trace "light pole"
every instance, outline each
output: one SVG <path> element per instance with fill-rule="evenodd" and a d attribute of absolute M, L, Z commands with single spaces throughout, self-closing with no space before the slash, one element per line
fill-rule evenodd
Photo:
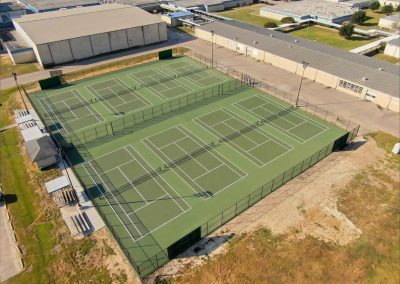
<path fill-rule="evenodd" d="M 213 65 L 214 59 L 214 47 L 213 49 L 214 43 L 214 37 L 215 31 L 213 30 L 211 30 L 212 41 L 211 50 L 211 68 L 213 68 L 214 64 Z"/>
<path fill-rule="evenodd" d="M 301 89 L 304 76 L 305 69 L 306 69 L 309 64 L 310 63 L 308 63 L 304 61 L 302 61 L 302 64 L 303 70 L 301 79 L 298 92 L 295 104 L 296 107 L 298 107 L 298 102 Z"/>
<path fill-rule="evenodd" d="M 28 109 L 23 96 L 19 85 L 17 81 L 17 74 L 14 72 L 11 73 L 15 81 L 16 85 L 18 89 L 23 103 L 27 112 L 28 112 Z"/>

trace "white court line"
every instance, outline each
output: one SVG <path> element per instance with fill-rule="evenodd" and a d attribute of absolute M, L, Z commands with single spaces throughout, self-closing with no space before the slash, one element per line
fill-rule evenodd
<path fill-rule="evenodd" d="M 264 162 L 263 162 L 256 157 L 249 153 L 240 146 L 237 144 L 232 140 L 230 140 L 227 144 L 228 146 L 254 164 L 259 167 L 261 167 L 265 166 Z M 209 132 L 213 134 L 218 138 L 223 136 L 220 132 L 212 128 L 210 128 L 203 122 L 202 122 L 198 117 L 193 119 L 193 121 L 203 127 Z M 235 145 L 243 151 L 258 161 L 263 165 L 258 164 L 243 153 L 242 153 L 237 149 L 231 145 L 231 143 Z M 223 124 L 231 128 L 232 130 L 237 131 L 237 130 L 226 124 Z M 259 146 L 259 144 L 253 141 L 256 145 Z M 247 137 L 245 138 L 247 139 L 252 141 L 252 140 Z M 268 140 L 269 142 L 271 140 L 267 136 Z"/>
<path fill-rule="evenodd" d="M 155 199 L 150 202 L 146 203 L 145 205 L 141 206 L 133 211 L 133 212 L 127 214 L 129 215 L 134 214 L 139 210 L 152 204 L 153 203 L 158 201 L 162 199 L 163 198 L 167 197 L 170 198 L 167 194 L 165 194 Z"/>
<path fill-rule="evenodd" d="M 105 121 L 104 120 L 100 114 L 96 111 L 96 112 L 101 118 L 101 120 L 99 120 L 99 119 L 92 111 L 88 106 L 84 104 L 84 103 L 81 99 L 79 93 L 77 94 L 76 95 L 75 90 L 73 90 L 73 92 L 76 98 L 78 98 L 78 99 L 85 107 L 86 108 L 87 108 L 98 121 L 99 122 Z M 85 99 L 88 104 L 90 103 Z M 88 127 L 90 126 L 87 126 L 84 128 Z M 80 130 L 83 129 L 82 127 Z"/>
<path fill-rule="evenodd" d="M 215 170 L 220 167 L 225 165 L 226 164 L 221 164 L 209 170 L 207 170 L 207 172 L 202 174 L 199 176 L 198 176 L 192 180 L 196 180 L 209 173 Z"/>
<path fill-rule="evenodd" d="M 207 168 L 203 166 L 199 161 L 198 163 L 197 159 L 194 159 L 192 155 L 191 157 L 190 153 L 186 152 L 182 147 L 175 143 L 176 146 L 182 150 L 185 154 L 185 155 L 189 155 L 191 158 L 192 156 L 192 160 L 195 160 L 196 163 L 202 167 L 205 171 L 209 172 Z M 191 139 L 192 141 L 194 140 L 192 139 Z M 196 142 L 195 140 L 194 142 Z"/>
<path fill-rule="evenodd" d="M 103 197 L 107 202 L 109 206 L 115 214 L 125 229 L 131 237 L 135 242 L 137 241 L 131 234 L 129 230 L 127 228 L 124 223 L 120 218 L 118 212 L 117 214 L 113 207 L 110 203 L 107 198 L 97 184 L 86 168 L 86 167 L 83 163 L 82 166 L 84 168 L 88 175 L 92 180 L 94 184 L 97 188 L 102 194 Z M 115 198 L 113 194 L 109 190 L 107 186 L 105 185 L 115 201 L 119 206 L 122 210 L 126 216 L 131 222 L 131 223 L 135 228 L 140 236 L 143 236 L 131 219 L 126 213 L 119 203 Z M 99 176 L 98 175 L 97 171 L 93 168 L 91 164 L 90 165 L 90 166 L 95 172 L 97 176 Z"/>
<path fill-rule="evenodd" d="M 268 122 L 267 125 L 270 125 L 275 129 L 284 135 L 292 140 L 293 140 L 300 144 L 304 144 L 305 142 L 304 140 L 299 137 L 295 135 L 294 135 L 295 137 L 289 135 L 288 132 L 279 126 L 272 122 Z M 234 106 L 246 112 L 251 114 L 257 118 L 260 119 L 265 118 L 253 112 L 249 112 L 248 109 L 245 108 L 235 103 Z M 280 117 L 275 114 L 275 113 L 273 114 L 277 116 L 278 117 Z M 300 139 L 302 140 L 299 140 Z"/>
<path fill-rule="evenodd" d="M 144 97 L 146 96 L 140 95 L 135 91 L 134 90 L 132 91 L 130 86 L 121 80 L 117 78 L 116 77 L 117 82 L 118 82 L 122 85 L 126 87 L 129 92 L 130 93 L 134 95 L 135 97 L 141 101 L 146 105 L 151 105 L 153 104 Z"/>
<path fill-rule="evenodd" d="M 147 201 L 132 183 L 123 171 L 118 167 L 118 169 L 122 174 L 127 181 L 139 195 L 146 204 L 148 204 L 148 202 Z"/>
<path fill-rule="evenodd" d="M 159 185 L 161 189 L 163 189 L 164 192 L 169 195 L 171 199 L 175 202 L 182 211 L 185 212 L 185 211 L 172 197 L 162 186 L 155 178 L 153 178 L 155 182 Z M 132 157 L 136 160 L 136 159 L 131 152 L 127 149 L 126 149 L 126 145 L 124 148 L 125 148 L 131 156 Z M 131 145 L 129 145 L 135 153 L 139 154 L 140 155 Z M 149 174 L 149 170 L 148 172 L 147 169 L 143 167 L 148 174 Z M 149 166 L 151 165 L 147 164 L 149 168 L 151 167 Z M 162 178 L 164 182 L 166 181 Z M 145 160 L 144 161 L 147 163 Z M 190 205 L 189 207 L 191 208 Z"/>
<path fill-rule="evenodd" d="M 258 143 L 246 136 L 245 137 L 256 145 L 258 145 L 249 150 L 246 150 L 232 140 L 229 142 L 231 142 L 238 147 L 243 151 L 261 163 L 262 165 L 257 164 L 256 162 L 250 159 L 250 158 L 239 151 L 229 143 L 228 144 L 232 149 L 259 167 L 263 167 L 279 157 L 293 150 L 293 146 L 282 142 L 280 139 L 269 133 L 265 133 L 263 130 L 257 129 L 253 129 L 263 136 L 268 139 L 262 143 Z M 257 147 L 262 145 L 270 141 L 273 141 L 281 146 L 287 150 L 286 152 L 282 154 L 270 161 L 266 163 L 260 160 L 249 152 L 256 147 Z M 221 110 L 231 116 L 230 119 L 233 118 L 238 120 L 248 125 L 249 121 L 235 115 L 225 108 L 219 108 L 221 109 L 214 110 L 208 113 L 193 119 L 192 120 L 196 123 L 203 127 L 209 132 L 214 134 L 217 138 L 222 135 L 220 132 L 209 126 L 201 120 L 201 117 L 204 117 L 210 114 Z M 235 131 L 237 130 L 226 124 L 225 125 L 229 127 Z M 272 136 L 275 139 L 271 139 Z"/>
<path fill-rule="evenodd" d="M 136 229 L 141 236 L 143 236 L 142 232 L 137 228 L 135 224 L 132 220 L 127 214 L 127 213 L 115 197 L 112 191 L 112 190 L 109 189 L 107 185 L 96 170 L 92 165 L 90 162 L 90 166 L 94 171 L 100 180 L 104 185 L 107 189 L 107 191 L 111 194 L 113 198 L 124 213 L 129 220 L 130 220 L 132 224 Z M 131 210 L 133 211 L 129 205 L 128 205 Z M 108 198 L 104 196 L 104 193 L 103 195 L 106 199 Z M 122 195 L 121 197 L 123 198 Z"/>
<path fill-rule="evenodd" d="M 215 156 L 215 154 L 210 151 L 209 151 L 216 159 L 224 164 L 239 176 L 240 178 L 228 185 L 221 189 L 215 193 L 213 193 L 213 197 L 214 196 L 222 192 L 229 187 L 232 186 L 240 181 L 244 178 L 248 176 L 247 172 L 244 171 L 235 165 L 236 167 L 244 173 L 243 177 L 242 174 L 237 172 L 237 171 L 229 166 L 229 165 L 222 161 L 221 160 L 219 157 Z M 201 139 L 189 131 L 183 126 L 181 124 L 177 125 L 182 128 L 187 132 L 191 133 L 195 138 L 199 140 L 203 143 L 205 144 L 205 142 Z M 214 149 L 219 155 L 224 156 L 220 154 L 216 151 L 216 149 Z M 230 162 L 229 159 L 228 161 Z M 231 163 L 233 164 L 232 161 Z"/>
<path fill-rule="evenodd" d="M 109 108 L 108 106 L 103 103 L 103 100 L 105 99 L 99 99 L 98 95 L 100 95 L 90 86 L 85 86 L 85 87 L 88 91 L 90 93 L 96 97 L 97 101 L 101 103 L 110 113 L 110 114 L 114 114 L 114 113 L 118 112 L 118 111 L 114 109 L 114 111 Z M 109 106 L 112 108 L 112 107 L 110 104 Z"/>
<path fill-rule="evenodd" d="M 66 101 L 61 101 L 68 109 L 73 115 L 75 118 L 78 118 L 68 105 L 64 102 Z"/>
<path fill-rule="evenodd" d="M 176 143 L 177 142 L 181 141 L 187 138 L 188 137 L 181 137 L 183 138 L 179 138 L 179 139 L 172 142 L 166 144 L 160 147 L 156 147 L 161 150 L 162 149 L 166 147 Z"/>
<path fill-rule="evenodd" d="M 67 133 L 65 134 L 69 134 L 70 133 L 65 127 L 59 118 L 59 117 L 52 109 L 44 98 L 41 98 L 37 101 L 39 101 L 43 108 L 46 112 L 47 113 L 48 113 L 44 107 L 41 101 L 39 100 L 43 100 L 51 111 L 56 118 L 57 118 L 57 123 L 54 120 L 51 116 L 49 116 L 53 122 L 53 123 L 57 128 L 60 132 L 61 132 L 62 129 Z M 63 128 L 59 128 L 57 124 L 58 122 L 62 127 Z"/>

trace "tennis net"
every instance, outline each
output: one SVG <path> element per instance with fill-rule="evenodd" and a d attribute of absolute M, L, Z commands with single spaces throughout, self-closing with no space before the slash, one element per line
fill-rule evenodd
<path fill-rule="evenodd" d="M 239 130 L 235 131 L 232 133 L 225 136 L 219 138 L 219 142 L 225 142 L 233 139 L 254 129 L 258 127 L 260 123 L 260 121 L 258 121 L 254 123 L 246 126 Z"/>
<path fill-rule="evenodd" d="M 201 154 L 213 148 L 214 146 L 214 142 L 211 142 L 210 144 L 204 145 L 199 148 L 176 159 L 166 162 L 164 166 L 166 168 L 172 168 L 177 166 L 183 163 L 188 160 L 192 159 Z"/>

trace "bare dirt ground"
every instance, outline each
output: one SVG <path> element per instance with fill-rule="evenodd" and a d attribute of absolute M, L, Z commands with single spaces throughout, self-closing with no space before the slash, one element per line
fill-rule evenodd
<path fill-rule="evenodd" d="M 138 283 L 142 283 L 139 277 L 132 268 L 132 267 L 126 258 L 123 252 L 110 233 L 106 228 L 104 228 L 94 233 L 91 237 L 95 239 L 100 249 L 103 249 L 106 253 L 107 257 L 103 259 L 104 264 L 111 275 L 120 275 L 124 274 L 123 283 L 131 283 L 133 284 Z"/>
<path fill-rule="evenodd" d="M 339 188 L 346 185 L 359 171 L 365 169 L 370 165 L 376 163 L 385 156 L 385 152 L 377 146 L 373 139 L 366 141 L 362 137 L 342 151 L 335 152 L 301 175 L 283 186 L 194 246 L 155 273 L 147 282 L 151 282 L 158 278 L 167 276 L 183 274 L 193 267 L 200 265 L 206 260 L 226 251 L 228 241 L 232 236 L 253 232 L 262 227 L 268 228 L 275 234 L 291 233 L 292 237 L 300 237 L 311 236 L 324 241 L 345 245 L 360 236 L 362 232 L 343 214 L 337 208 L 338 197 L 336 193 Z"/>

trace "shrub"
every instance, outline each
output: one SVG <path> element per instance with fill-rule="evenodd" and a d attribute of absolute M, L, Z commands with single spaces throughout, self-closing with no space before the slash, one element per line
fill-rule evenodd
<path fill-rule="evenodd" d="M 379 1 L 374 1 L 369 4 L 369 8 L 372 10 L 378 10 L 380 8 L 380 4 Z"/>
<path fill-rule="evenodd" d="M 363 24 L 367 19 L 366 12 L 362 10 L 358 10 L 360 11 L 356 11 L 352 16 L 351 21 L 353 23 L 359 24 Z"/>
<path fill-rule="evenodd" d="M 281 19 L 281 22 L 284 23 L 294 23 L 295 21 L 293 17 L 285 17 Z"/>
<path fill-rule="evenodd" d="M 277 26 L 277 24 L 273 22 L 268 22 L 264 24 L 264 27 L 267 28 L 276 28 Z"/>
<path fill-rule="evenodd" d="M 381 12 L 386 14 L 390 14 L 393 13 L 394 9 L 392 5 L 390 3 L 389 5 L 385 5 L 381 7 Z"/>
<path fill-rule="evenodd" d="M 341 26 L 339 30 L 339 35 L 345 38 L 350 38 L 354 32 L 354 25 L 350 23 L 349 23 Z"/>

